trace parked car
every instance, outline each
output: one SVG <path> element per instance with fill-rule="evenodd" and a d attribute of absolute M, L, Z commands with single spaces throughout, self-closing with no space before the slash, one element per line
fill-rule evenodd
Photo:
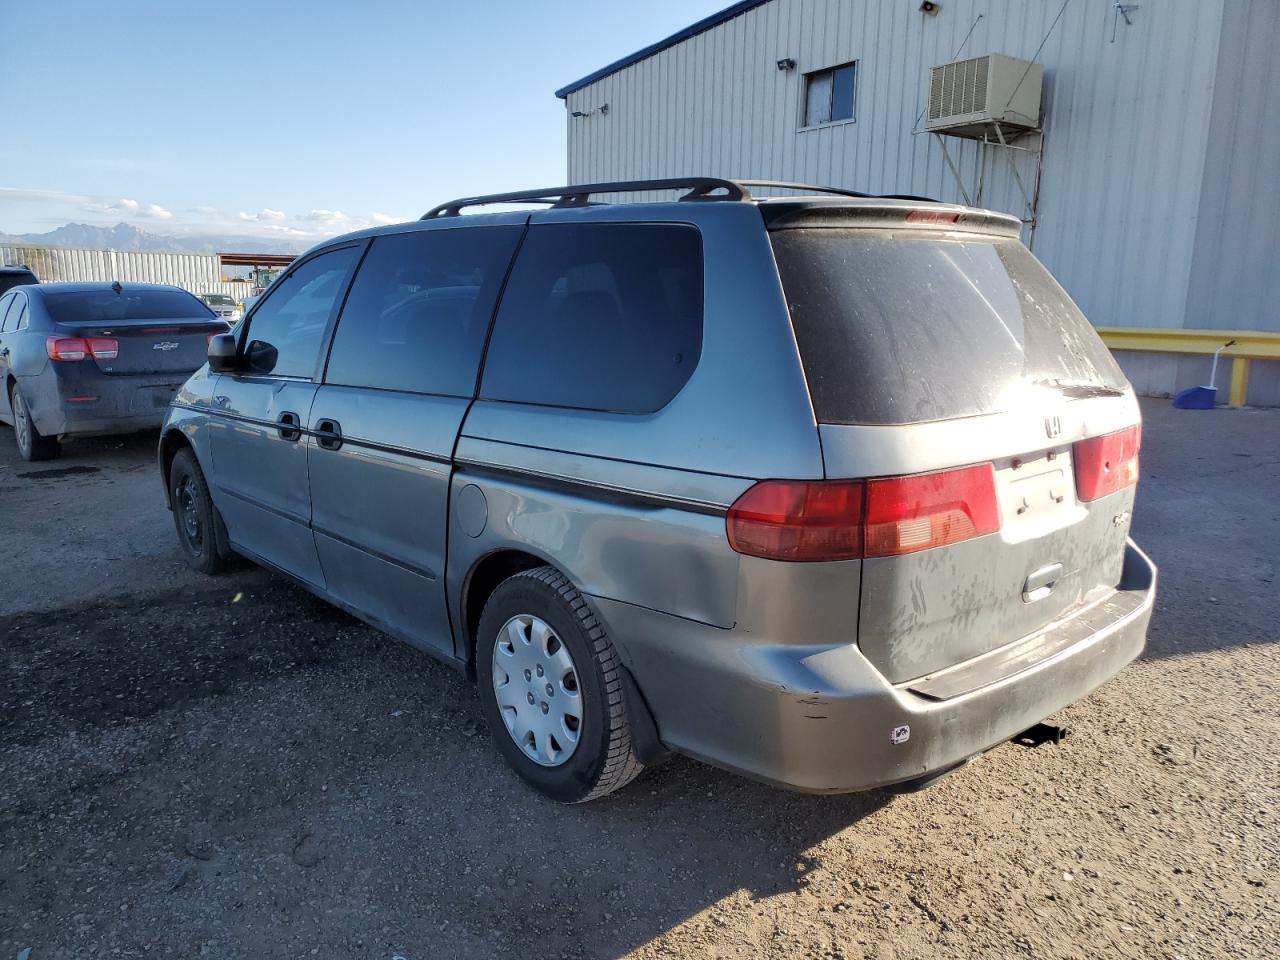
<path fill-rule="evenodd" d="M 188 376 L 204 363 L 209 338 L 231 329 L 190 293 L 173 286 L 111 283 L 54 283 L 14 288 L 0 298 L 0 419 L 13 426 L 20 455 L 27 460 L 50 459 L 60 453 L 60 440 L 70 437 L 125 433 L 159 427 L 170 399 Z"/>
<path fill-rule="evenodd" d="M 14 287 L 21 285 L 37 284 L 38 280 L 34 273 L 26 266 L 0 266 L 0 296 Z"/>
<path fill-rule="evenodd" d="M 240 320 L 243 314 L 243 307 L 228 295 L 211 293 L 199 294 L 199 299 L 218 317 L 233 325 Z"/>
<path fill-rule="evenodd" d="M 694 180 L 595 185 L 454 201 L 413 222 L 332 239 L 300 258 L 179 392 L 164 427 L 158 458 L 181 546 L 193 567 L 213 574 L 235 553 L 284 573 L 320 596 L 474 676 L 496 746 L 526 781 L 558 801 L 592 800 L 622 786 L 669 749 L 776 784 L 818 793 L 923 784 L 1026 730 L 1110 678 L 1143 649 L 1156 570 L 1128 537 L 1138 467 L 1139 411 L 1133 391 L 1084 316 L 1018 239 L 1020 223 L 1008 215 L 927 201 L 831 195 L 760 199 L 733 181 Z M 687 192 L 682 202 L 589 204 L 590 195 L 678 187 Z M 542 198 L 553 206 L 543 212 L 460 215 L 465 207 Z"/>

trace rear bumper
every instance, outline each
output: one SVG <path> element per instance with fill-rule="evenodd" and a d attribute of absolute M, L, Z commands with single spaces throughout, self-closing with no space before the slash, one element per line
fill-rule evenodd
<path fill-rule="evenodd" d="M 1121 584 L 1109 597 L 1027 639 L 936 675 L 898 685 L 890 684 L 852 644 L 824 648 L 778 644 L 736 630 L 721 630 L 612 600 L 593 600 L 624 652 L 628 664 L 654 716 L 662 741 L 676 750 L 765 781 L 808 792 L 849 792 L 909 781 L 943 771 L 1001 743 L 1096 689 L 1142 651 L 1154 599 L 1156 572 L 1150 560 L 1129 541 Z"/>
<path fill-rule="evenodd" d="M 189 373 L 172 373 L 149 375 L 107 375 L 95 370 L 59 370 L 53 375 L 45 374 L 24 380 L 22 386 L 37 427 L 43 435 L 60 437 L 120 434 L 158 428 L 163 421 L 171 398 L 188 378 Z"/>

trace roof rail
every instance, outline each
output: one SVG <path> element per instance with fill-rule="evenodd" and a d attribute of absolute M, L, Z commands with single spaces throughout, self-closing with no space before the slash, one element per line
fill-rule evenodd
<path fill-rule="evenodd" d="M 731 201 L 748 201 L 753 199 L 748 187 L 763 187 L 788 189 L 858 198 L 898 199 L 937 202 L 931 198 L 906 195 L 877 195 L 840 188 L 795 182 L 751 179 L 735 180 L 707 177 L 689 177 L 647 180 L 608 182 L 563 186 L 455 199 L 435 207 L 422 216 L 421 220 L 460 215 L 462 208 L 503 203 L 544 203 L 556 208 L 571 208 L 595 205 L 589 198 L 595 193 L 621 193 L 679 189 L 689 191 L 678 199 L 682 201 L 720 200 Z"/>
<path fill-rule="evenodd" d="M 563 186 L 455 199 L 432 208 L 420 218 L 424 220 L 447 216 L 457 216 L 466 207 L 504 203 L 547 203 L 557 208 L 591 206 L 590 196 L 594 194 L 683 189 L 689 190 L 679 200 L 728 200 L 735 201 L 750 200 L 750 193 L 740 184 L 730 180 L 706 177 L 684 177 L 680 178 L 609 182 Z M 724 194 L 715 194 L 722 189 Z"/>

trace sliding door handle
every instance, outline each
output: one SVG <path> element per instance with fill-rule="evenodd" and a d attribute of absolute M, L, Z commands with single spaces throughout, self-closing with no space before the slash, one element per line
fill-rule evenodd
<path fill-rule="evenodd" d="M 338 450 L 342 445 L 342 434 L 340 425 L 337 421 L 330 419 L 322 419 L 317 422 L 315 430 L 317 445 L 323 449 L 330 450 Z"/>

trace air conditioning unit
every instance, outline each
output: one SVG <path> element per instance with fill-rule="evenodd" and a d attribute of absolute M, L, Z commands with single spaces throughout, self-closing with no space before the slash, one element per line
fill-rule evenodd
<path fill-rule="evenodd" d="M 997 54 L 988 55 L 934 66 L 930 72 L 926 130 L 962 137 L 980 138 L 993 132 L 993 126 L 999 123 L 1007 138 L 1039 126 L 1043 69 L 1041 64 Z"/>

